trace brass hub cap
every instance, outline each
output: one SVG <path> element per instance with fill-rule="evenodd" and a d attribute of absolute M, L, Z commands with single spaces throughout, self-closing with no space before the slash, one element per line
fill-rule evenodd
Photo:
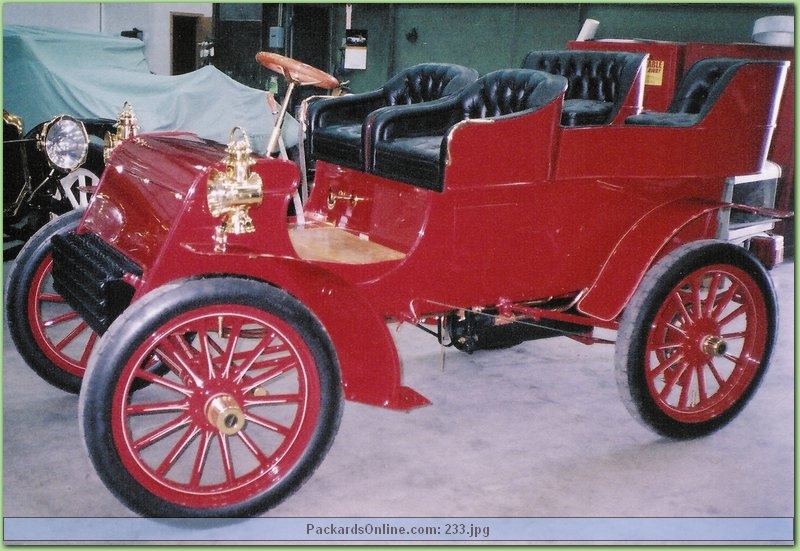
<path fill-rule="evenodd" d="M 706 354 L 716 356 L 723 356 L 727 350 L 727 344 L 725 340 L 718 336 L 706 336 L 702 342 L 702 349 Z"/>
<path fill-rule="evenodd" d="M 244 412 L 236 400 L 231 395 L 218 395 L 209 402 L 206 411 L 206 416 L 209 422 L 218 430 L 224 434 L 229 435 L 233 435 L 237 433 L 244 427 L 245 421 Z"/>

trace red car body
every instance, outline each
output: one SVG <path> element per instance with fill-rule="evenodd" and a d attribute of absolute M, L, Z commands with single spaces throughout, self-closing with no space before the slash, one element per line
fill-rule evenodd
<path fill-rule="evenodd" d="M 533 110 L 456 122 L 443 137 L 441 182 L 425 187 L 317 159 L 312 193 L 300 212 L 286 215 L 302 179 L 297 165 L 286 160 L 248 156 L 233 162 L 243 142 L 222 145 L 181 132 L 143 134 L 127 138 L 114 148 L 93 199 L 80 220 L 52 223 L 21 252 L 8 292 L 8 320 L 19 351 L 41 375 L 60 387 L 81 392 L 81 416 L 90 455 L 106 485 L 131 508 L 145 515 L 239 516 L 260 513 L 296 489 L 324 456 L 338 425 L 340 398 L 403 411 L 430 403 L 402 382 L 401 363 L 386 322 L 414 323 L 466 350 L 479 321 L 487 331 L 522 323 L 588 342 L 609 342 L 592 334 L 593 328 L 617 331 L 617 379 L 632 414 L 662 434 L 677 438 L 697 437 L 722 427 L 744 406 L 766 369 L 774 342 L 776 299 L 765 268 L 743 246 L 780 215 L 761 191 L 773 187 L 779 171 L 767 158 L 787 68 L 786 61 L 742 62 L 702 117 L 688 125 L 633 124 L 642 114 L 643 62 L 615 118 L 606 124 L 568 127 L 562 121 L 567 83 L 527 71 L 523 76 L 557 83 L 561 92 Z M 250 214 L 242 232 L 220 224 L 219 204 L 229 200 Z M 266 412 L 280 403 L 295 411 L 287 422 L 270 421 Z M 268 386 L 288 373 L 296 378 L 296 388 L 275 393 Z M 206 475 L 218 448 L 221 459 L 219 480 Z M 86 344 L 70 358 L 65 351 L 87 331 Z M 53 337 L 52 328 L 68 321 L 78 324 Z M 263 444 L 254 435 L 262 431 L 279 444 Z M 74 309 L 46 317 L 51 305 Z M 255 348 L 237 351 L 238 342 L 250 341 Z M 231 189 L 217 184 L 227 176 L 235 182 Z M 736 193 L 741 183 L 757 194 Z M 162 413 L 175 416 L 151 426 Z"/>
<path fill-rule="evenodd" d="M 583 295 L 576 305 L 586 325 L 612 326 L 646 271 L 656 260 L 681 244 L 717 236 L 719 211 L 731 205 L 721 200 L 726 177 L 762 171 L 775 120 L 784 63 L 754 63 L 740 72 L 699 128 L 663 128 L 616 125 L 575 128 L 559 127 L 561 97 L 537 112 L 490 123 L 465 121 L 451 132 L 449 167 L 441 194 L 320 161 L 306 213 L 309 222 L 302 228 L 283 216 L 301 178 L 295 164 L 276 159 L 261 159 L 252 167 L 264 181 L 264 203 L 250 211 L 258 231 L 231 237 L 225 253 L 215 252 L 213 238 L 217 222 L 206 205 L 205 189 L 210 168 L 224 170 L 222 148 L 184 133 L 143 135 L 120 146 L 110 161 L 98 194 L 77 231 L 96 234 L 144 268 L 141 276 L 130 280 L 136 290 L 133 300 L 168 282 L 204 274 L 234 274 L 269 282 L 297 297 L 317 315 L 330 334 L 340 359 L 346 398 L 400 410 L 428 403 L 426 399 L 401 384 L 400 362 L 385 322 L 391 319 L 415 323 L 451 310 Z M 347 259 L 305 243 L 337 236 L 357 245 Z M 329 193 L 359 198 L 327 205 Z M 710 144 L 725 144 L 710 153 Z"/>

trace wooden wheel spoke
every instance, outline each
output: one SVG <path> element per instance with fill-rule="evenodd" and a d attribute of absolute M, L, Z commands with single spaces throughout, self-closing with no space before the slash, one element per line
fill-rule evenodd
<path fill-rule="evenodd" d="M 705 402 L 708 398 L 704 371 L 702 365 L 698 365 L 694 371 L 697 382 L 697 386 L 699 403 Z M 714 373 L 716 377 L 719 374 Z"/>
<path fill-rule="evenodd" d="M 190 415 L 184 414 L 139 438 L 133 444 L 133 449 L 139 451 L 157 442 L 166 437 L 190 423 Z"/>
<path fill-rule="evenodd" d="M 42 325 L 48 328 L 77 319 L 79 319 L 79 315 L 75 311 L 70 311 L 52 318 L 43 322 Z"/>
<path fill-rule="evenodd" d="M 280 405 L 292 403 L 297 404 L 302 403 L 305 397 L 296 393 L 292 393 L 290 394 L 270 394 L 260 397 L 251 397 L 245 400 L 245 406 L 249 407 L 269 405 Z"/>
<path fill-rule="evenodd" d="M 733 300 L 738 290 L 737 285 L 732 284 L 729 288 L 724 291 L 718 298 L 710 315 L 713 318 L 717 318 L 728 306 Z"/>
<path fill-rule="evenodd" d="M 203 431 L 201 434 L 197 452 L 193 463 L 189 485 L 194 488 L 199 487 L 201 481 L 209 451 L 211 442 L 211 433 Z"/>
<path fill-rule="evenodd" d="M 297 368 L 297 362 L 295 358 L 291 357 L 287 358 L 284 358 L 273 368 L 260 376 L 251 378 L 243 388 L 245 392 L 249 392 L 259 386 L 263 385 L 292 370 Z"/>
<path fill-rule="evenodd" d="M 666 359 L 658 365 L 653 368 L 650 373 L 651 378 L 655 378 L 663 374 L 671 368 L 673 368 L 684 360 L 684 355 L 679 352 L 679 353 L 672 355 Z"/>
<path fill-rule="evenodd" d="M 218 438 L 219 444 L 219 449 L 223 467 L 225 474 L 226 480 L 229 484 L 234 481 L 235 477 L 233 458 L 228 442 L 228 438 L 220 434 Z"/>
<path fill-rule="evenodd" d="M 179 440 L 173 447 L 156 470 L 156 473 L 161 476 L 166 476 L 169 471 L 175 463 L 185 451 L 192 441 L 200 431 L 197 427 L 191 427 L 185 431 L 184 435 Z"/>
<path fill-rule="evenodd" d="M 703 312 L 705 316 L 711 316 L 713 312 L 718 291 L 720 287 L 721 273 L 715 272 L 712 277 L 708 287 L 708 294 L 706 300 L 706 310 Z"/>
<path fill-rule="evenodd" d="M 161 402 L 154 402 L 131 404 L 126 407 L 126 412 L 129 416 L 161 413 L 180 412 L 184 412 L 188 410 L 188 404 L 186 400 L 180 400 Z"/>
<path fill-rule="evenodd" d="M 290 433 L 290 428 L 249 412 L 246 416 L 247 420 L 257 425 L 287 437 Z"/>
<path fill-rule="evenodd" d="M 188 354 L 186 342 L 183 336 L 170 335 L 169 337 L 161 340 L 156 348 L 155 352 L 162 361 L 177 375 L 182 379 L 186 379 L 190 380 L 197 386 L 201 386 L 203 379 L 190 364 L 192 363 L 192 359 Z M 196 354 L 195 350 L 190 354 Z"/>
<path fill-rule="evenodd" d="M 194 391 L 186 386 L 177 382 L 170 380 L 143 367 L 137 371 L 136 377 L 142 380 L 174 391 L 187 396 L 191 396 Z"/>
<path fill-rule="evenodd" d="M 79 361 L 80 365 L 87 366 L 89 358 L 98 338 L 99 338 L 97 332 L 92 331 Z"/>
<path fill-rule="evenodd" d="M 670 296 L 671 300 L 675 303 L 680 317 L 683 321 L 685 325 L 689 325 L 693 322 L 692 315 L 686 307 L 686 303 L 683 297 L 683 293 L 680 289 L 675 289 Z M 669 326 L 676 330 L 683 332 L 681 328 L 675 325 L 674 322 L 670 322 Z"/>
<path fill-rule="evenodd" d="M 257 362 L 258 358 L 260 358 L 270 346 L 275 337 L 274 332 L 269 332 L 261 338 L 259 343 L 254 348 L 246 358 L 244 358 L 235 379 L 236 382 L 240 382 L 245 375 L 252 369 L 263 369 L 267 364 L 264 362 Z M 274 350 L 269 351 L 274 352 Z"/>
<path fill-rule="evenodd" d="M 221 375 L 226 378 L 229 376 L 231 367 L 241 333 L 243 324 L 243 320 L 238 317 L 233 317 L 229 328 L 229 332 L 226 345 L 221 356 Z M 220 333 L 223 325 L 223 319 L 221 316 L 219 321 L 220 329 Z"/>
<path fill-rule="evenodd" d="M 85 331 L 90 329 L 85 322 L 81 322 L 61 340 L 54 344 L 57 350 L 61 351 L 65 348 L 79 336 Z"/>
<path fill-rule="evenodd" d="M 737 318 L 743 315 L 746 315 L 748 308 L 746 304 L 742 304 L 722 319 L 718 321 L 719 325 L 723 327 L 729 324 Z"/>
<path fill-rule="evenodd" d="M 674 387 L 682 377 L 688 367 L 688 363 L 684 361 L 680 361 L 672 373 L 665 373 L 665 385 L 659 394 L 662 399 L 666 400 L 666 399 L 672 391 Z"/>
<path fill-rule="evenodd" d="M 697 320 L 702 318 L 704 313 L 703 309 L 702 286 L 702 282 L 704 278 L 704 274 L 700 273 L 691 281 L 691 295 L 693 319 Z"/>
<path fill-rule="evenodd" d="M 46 292 L 42 292 L 37 296 L 38 302 L 60 303 L 64 303 L 65 301 L 63 297 L 59 294 Z"/>
<path fill-rule="evenodd" d="M 237 435 L 244 444 L 253 455 L 256 459 L 260 466 L 268 463 L 270 459 L 269 457 L 265 455 L 258 445 L 247 435 L 245 431 L 240 431 Z"/>
<path fill-rule="evenodd" d="M 706 366 L 713 376 L 715 380 L 720 388 L 725 382 L 725 380 L 719 372 L 713 361 L 710 358 L 707 362 Z"/>

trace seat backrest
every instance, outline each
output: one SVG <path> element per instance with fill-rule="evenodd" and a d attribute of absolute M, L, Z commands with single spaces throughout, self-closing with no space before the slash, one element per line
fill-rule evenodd
<path fill-rule="evenodd" d="M 437 63 L 424 63 L 407 68 L 390 79 L 382 88 L 386 106 L 399 105 L 409 105 L 438 99 L 457 93 L 478 78 L 478 74 L 476 70 L 458 65 Z"/>
<path fill-rule="evenodd" d="M 729 58 L 710 58 L 698 61 L 686 72 L 679 85 L 667 110 L 670 113 L 698 114 L 711 106 L 724 89 L 727 83 L 738 68 L 746 63 L 746 60 Z"/>
<path fill-rule="evenodd" d="M 463 117 L 469 119 L 496 117 L 528 110 L 535 110 L 551 102 L 564 92 L 568 81 L 563 77 L 529 69 L 506 69 L 492 72 L 480 78 L 460 94 Z"/>
<path fill-rule="evenodd" d="M 566 77 L 569 83 L 565 99 L 580 99 L 612 102 L 621 101 L 631 87 L 647 54 L 641 53 L 593 51 L 586 50 L 550 50 L 546 51 L 532 51 L 527 54 L 522 64 L 523 68 L 535 69 Z"/>

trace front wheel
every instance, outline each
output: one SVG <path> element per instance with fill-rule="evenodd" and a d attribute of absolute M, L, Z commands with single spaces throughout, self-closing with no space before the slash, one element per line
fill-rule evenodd
<path fill-rule="evenodd" d="M 81 220 L 84 210 L 73 210 L 55 219 L 40 229 L 26 244 L 17 257 L 9 273 L 5 299 L 6 317 L 10 334 L 20 355 L 38 375 L 53 386 L 72 393 L 78 394 L 90 354 L 98 336 L 53 288 L 51 247 L 50 240 L 55 235 L 63 235 L 75 229 Z"/>
<path fill-rule="evenodd" d="M 742 248 L 728 243 L 708 241 L 686 245 L 667 255 L 650 270 L 631 300 L 621 319 L 615 358 L 618 386 L 626 406 L 633 416 L 658 433 L 668 437 L 684 439 L 706 435 L 722 427 L 734 418 L 749 400 L 765 373 L 774 345 L 777 323 L 776 295 L 771 280 L 761 264 Z"/>
<path fill-rule="evenodd" d="M 259 282 L 227 277 L 180 282 L 157 289 L 134 303 L 115 321 L 101 340 L 87 370 L 79 405 L 80 422 L 88 452 L 102 481 L 127 506 L 143 516 L 182 517 L 241 517 L 262 513 L 293 493 L 320 463 L 337 433 L 342 407 L 341 377 L 332 345 L 318 320 L 297 300 L 280 290 Z M 166 366 L 166 373 L 155 373 L 150 367 L 156 360 Z"/>

